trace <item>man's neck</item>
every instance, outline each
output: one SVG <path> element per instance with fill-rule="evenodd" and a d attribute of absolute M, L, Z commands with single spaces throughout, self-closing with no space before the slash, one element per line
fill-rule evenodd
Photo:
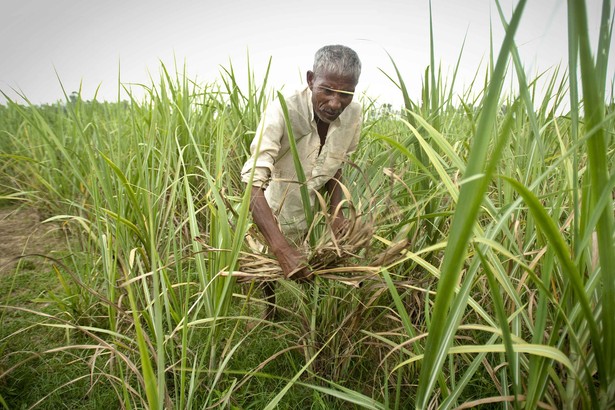
<path fill-rule="evenodd" d="M 329 124 L 321 120 L 315 114 L 315 117 L 318 133 L 319 134 L 321 147 L 324 145 L 328 131 L 329 127 Z"/>

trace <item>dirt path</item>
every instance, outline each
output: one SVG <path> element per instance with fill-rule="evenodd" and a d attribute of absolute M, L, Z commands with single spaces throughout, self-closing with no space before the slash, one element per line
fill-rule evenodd
<path fill-rule="evenodd" d="M 27 254 L 42 254 L 47 255 L 52 251 L 62 245 L 61 240 L 57 225 L 49 223 L 42 223 L 40 216 L 35 209 L 24 206 L 16 206 L 0 207 L 0 274 L 10 271 L 17 264 L 19 256 Z"/>

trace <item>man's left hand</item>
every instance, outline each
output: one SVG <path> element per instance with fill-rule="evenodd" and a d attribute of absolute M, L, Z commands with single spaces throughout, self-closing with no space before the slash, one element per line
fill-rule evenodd
<path fill-rule="evenodd" d="M 345 217 L 341 215 L 336 215 L 338 216 L 335 216 L 332 222 L 332 229 L 333 233 L 336 238 L 340 238 L 346 234 L 349 228 L 349 222 Z"/>

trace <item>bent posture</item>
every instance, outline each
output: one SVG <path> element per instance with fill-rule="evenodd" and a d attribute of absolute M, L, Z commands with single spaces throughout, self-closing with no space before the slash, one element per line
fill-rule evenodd
<path fill-rule="evenodd" d="M 307 87 L 285 97 L 288 114 L 309 193 L 311 210 L 314 206 L 315 192 L 324 188 L 329 194 L 329 208 L 332 215 L 342 199 L 341 183 L 341 166 L 358 145 L 362 122 L 362 107 L 353 98 L 360 74 L 361 64 L 357 54 L 350 48 L 339 45 L 330 45 L 316 51 L 313 69 L 307 72 Z M 286 277 L 297 280 L 308 278 L 311 274 L 303 253 L 300 249 L 308 228 L 284 116 L 279 102 L 274 100 L 264 112 L 251 145 L 251 155 L 242 170 L 242 180 L 247 183 L 253 174 L 253 185 L 251 199 L 251 210 L 253 219 L 279 263 Z M 273 303 L 275 299 L 273 284 L 267 283 L 265 287 L 266 299 L 271 303 L 265 316 L 271 318 L 274 314 Z M 332 222 L 334 231 L 343 228 L 345 221 L 340 211 Z"/>

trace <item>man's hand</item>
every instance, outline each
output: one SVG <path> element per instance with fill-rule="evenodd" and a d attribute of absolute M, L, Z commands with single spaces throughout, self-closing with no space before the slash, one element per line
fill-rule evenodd
<path fill-rule="evenodd" d="M 312 278 L 312 273 L 307 266 L 307 262 L 301 252 L 290 245 L 280 230 L 269 206 L 264 196 L 264 190 L 259 187 L 254 187 L 252 191 L 250 206 L 254 221 L 270 247 L 281 267 L 286 278 L 300 281 Z"/>
<path fill-rule="evenodd" d="M 308 269 L 305 257 L 296 249 L 288 246 L 286 249 L 276 252 L 274 252 L 286 278 L 299 281 L 308 280 L 312 278 L 312 272 Z"/>
<path fill-rule="evenodd" d="M 337 214 L 332 221 L 331 226 L 334 236 L 339 239 L 346 234 L 349 228 L 349 221 L 340 213 Z"/>
<path fill-rule="evenodd" d="M 335 175 L 325 185 L 330 197 L 329 213 L 334 218 L 331 222 L 331 226 L 333 234 L 338 239 L 345 235 L 349 228 L 350 223 L 344 216 L 340 205 L 343 199 L 343 195 L 341 185 L 341 169 L 338 169 Z"/>

